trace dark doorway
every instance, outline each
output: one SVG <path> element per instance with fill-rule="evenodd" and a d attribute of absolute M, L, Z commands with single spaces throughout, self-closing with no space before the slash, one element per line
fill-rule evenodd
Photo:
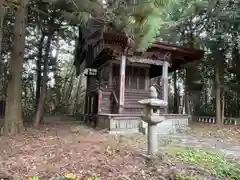
<path fill-rule="evenodd" d="M 0 118 L 4 118 L 5 110 L 5 101 L 0 101 Z"/>

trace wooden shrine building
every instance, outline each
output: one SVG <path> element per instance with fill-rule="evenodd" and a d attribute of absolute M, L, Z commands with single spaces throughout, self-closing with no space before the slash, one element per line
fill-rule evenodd
<path fill-rule="evenodd" d="M 143 107 L 137 102 L 140 100 L 149 97 L 149 85 L 150 79 L 158 76 L 162 76 L 162 98 L 166 101 L 168 101 L 168 73 L 188 66 L 192 63 L 199 60 L 203 57 L 204 52 L 200 50 L 185 48 L 171 45 L 161 42 L 156 42 L 145 52 L 134 52 L 128 37 L 121 33 L 108 29 L 102 25 L 92 21 L 87 25 L 98 28 L 85 28 L 80 30 L 78 45 L 75 60 L 75 65 L 77 70 L 77 74 L 83 73 L 84 69 L 88 68 L 85 104 L 85 110 L 84 114 L 87 121 L 91 120 L 95 125 L 103 128 L 114 129 L 114 128 L 131 129 L 137 128 L 139 120 L 139 114 L 143 113 Z M 166 109 L 163 113 L 167 113 Z"/>

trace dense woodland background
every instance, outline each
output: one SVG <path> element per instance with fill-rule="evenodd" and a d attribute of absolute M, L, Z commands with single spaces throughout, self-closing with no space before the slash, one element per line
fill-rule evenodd
<path fill-rule="evenodd" d="M 102 20 L 124 31 L 138 43 L 140 48 L 146 48 L 156 39 L 183 46 L 199 48 L 205 51 L 205 56 L 201 63 L 184 70 L 180 70 L 170 75 L 171 90 L 169 92 L 169 100 L 170 106 L 176 114 L 180 103 L 180 96 L 184 97 L 186 112 L 198 116 L 216 116 L 218 124 L 222 122 L 223 117 L 239 117 L 240 105 L 240 70 L 240 51 L 239 31 L 240 19 L 240 2 L 235 0 L 174 0 L 170 2 L 166 0 L 132 1 L 118 1 L 110 0 L 106 2 L 83 0 L 53 0 L 49 3 L 42 0 L 0 0 L 0 50 L 1 54 L 0 61 L 0 101 L 6 102 L 6 109 L 4 123 L 2 123 L 2 133 L 7 134 L 15 134 L 21 131 L 23 127 L 23 119 L 28 116 L 35 117 L 33 123 L 36 128 L 43 118 L 43 114 L 67 113 L 72 114 L 82 111 L 82 105 L 84 97 L 85 78 L 84 74 L 76 77 L 75 68 L 73 64 L 79 26 L 84 26 L 89 17 Z"/>

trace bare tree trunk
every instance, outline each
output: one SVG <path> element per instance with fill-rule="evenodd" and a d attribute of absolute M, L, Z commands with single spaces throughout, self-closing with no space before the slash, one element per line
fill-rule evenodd
<path fill-rule="evenodd" d="M 40 97 L 36 114 L 34 125 L 34 127 L 38 127 L 42 118 L 43 118 L 44 110 L 44 106 L 47 93 L 47 89 L 48 73 L 48 61 L 50 49 L 51 43 L 53 36 L 54 31 L 52 29 L 51 24 L 53 24 L 53 22 L 49 25 L 49 30 L 48 37 L 46 45 L 44 60 L 43 76 L 42 83 L 41 93 Z M 53 21 L 53 17 L 52 20 Z"/>
<path fill-rule="evenodd" d="M 4 134 L 6 135 L 10 134 L 11 135 L 19 133 L 22 129 L 23 125 L 21 105 L 22 83 L 22 70 L 24 57 L 25 41 L 26 21 L 28 0 L 20 0 L 18 1 L 20 5 L 16 12 L 15 17 L 13 50 L 10 62 L 9 73 L 9 77 L 7 93 L 6 108 L 5 114 L 4 129 Z"/>
<path fill-rule="evenodd" d="M 82 74 L 78 80 L 78 82 L 77 91 L 75 97 L 75 101 L 73 111 L 73 113 L 76 113 L 78 111 L 77 107 L 78 109 L 79 95 L 82 83 Z"/>
<path fill-rule="evenodd" d="M 64 103 L 62 103 L 62 106 L 66 107 L 64 109 L 68 111 L 69 110 L 73 107 L 70 107 L 69 105 L 71 104 L 72 106 L 71 97 L 73 91 L 73 87 L 75 75 L 74 69 L 71 73 L 71 74 L 68 75 L 68 77 L 70 76 L 71 78 L 67 80 L 70 81 L 66 84 L 69 86 L 65 86 L 66 90 L 64 94 L 63 99 L 62 99 Z M 67 113 L 65 110 L 64 113 Z M 69 108 L 67 107 L 69 106 Z"/>
<path fill-rule="evenodd" d="M 222 114 L 221 113 L 221 93 L 220 84 L 220 80 L 219 67 L 216 66 L 215 75 L 216 86 L 215 89 L 216 87 L 215 91 L 216 95 L 215 93 L 216 99 L 216 120 L 217 124 L 221 124 L 222 120 L 221 119 Z"/>
<path fill-rule="evenodd" d="M 174 72 L 173 75 L 174 90 L 174 112 L 172 112 L 177 114 L 178 112 L 179 114 L 178 109 L 179 106 L 178 101 L 178 96 L 177 81 L 177 72 Z"/>
<path fill-rule="evenodd" d="M 208 93 L 207 88 L 205 85 L 204 96 L 204 108 L 205 114 L 207 112 L 208 104 Z"/>
<path fill-rule="evenodd" d="M 5 2 L 5 0 L 1 0 L 0 3 L 0 73 L 1 75 L 3 71 L 3 67 L 2 69 L 4 63 L 2 59 L 2 52 L 1 54 L 2 50 L 2 43 L 3 33 L 3 29 L 5 13 L 5 8 L 3 6 Z"/>
<path fill-rule="evenodd" d="M 55 85 L 55 89 L 56 97 L 54 105 L 55 107 L 55 111 L 58 111 L 60 107 L 61 93 L 60 88 L 61 90 L 61 81 L 58 68 L 58 60 L 60 49 L 59 40 L 59 36 L 58 34 L 56 45 L 56 54 L 54 58 L 54 63 L 55 69 L 54 67 L 55 71 L 54 73 Z"/>
<path fill-rule="evenodd" d="M 44 40 L 45 36 L 44 33 L 43 33 L 39 42 L 39 47 L 38 45 L 39 49 L 38 56 L 36 67 L 37 65 L 37 75 L 36 90 L 36 103 L 35 110 L 37 110 L 38 104 L 40 98 L 41 90 L 41 82 L 42 78 L 41 75 L 42 71 L 41 66 L 43 50 Z"/>
<path fill-rule="evenodd" d="M 188 85 L 187 81 L 187 77 L 186 76 L 187 76 L 187 72 L 186 71 L 185 79 L 185 86 L 184 101 L 185 102 L 184 105 L 186 114 L 191 115 L 190 112 L 191 114 L 190 105 L 190 97 L 189 92 L 190 94 Z"/>
<path fill-rule="evenodd" d="M 73 71 L 71 75 L 70 84 L 69 82 L 68 90 L 66 92 L 66 100 L 69 100 L 71 96 L 73 88 L 74 80 L 75 76 L 75 72 Z"/>
<path fill-rule="evenodd" d="M 34 99 L 35 100 L 34 96 L 31 96 L 32 95 L 35 93 L 34 90 L 34 85 L 33 87 L 34 83 L 34 80 L 31 80 L 31 83 L 29 85 L 30 92 L 30 97 L 32 97 L 32 105 L 31 103 L 32 107 L 30 108 L 34 109 L 34 101 L 35 103 Z"/>
<path fill-rule="evenodd" d="M 222 99 L 221 103 L 222 107 L 221 105 L 222 109 L 222 118 L 221 116 L 222 120 L 221 118 L 222 122 L 223 123 L 224 123 L 225 115 L 225 94 L 223 90 L 222 95 Z"/>
<path fill-rule="evenodd" d="M 5 66 L 2 56 L 2 45 L 3 31 L 4 21 L 5 11 L 5 7 L 4 9 L 3 4 L 6 2 L 3 0 L 1 0 L 0 5 L 0 76 L 1 74 L 0 81 L 0 101 L 2 101 L 4 96 L 3 93 L 4 95 L 4 87 L 3 89 L 4 85 L 3 84 L 5 80 L 4 71 L 4 64 Z"/>
<path fill-rule="evenodd" d="M 68 79 L 69 75 L 71 75 L 74 69 L 74 66 L 71 66 L 71 67 L 67 69 L 64 79 L 64 82 L 62 88 L 62 94 L 64 101 L 66 96 L 67 98 L 67 93 L 68 89 L 67 91 L 67 85 L 69 78 Z"/>

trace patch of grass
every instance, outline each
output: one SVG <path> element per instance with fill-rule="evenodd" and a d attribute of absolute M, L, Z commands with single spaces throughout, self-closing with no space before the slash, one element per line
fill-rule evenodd
<path fill-rule="evenodd" d="M 218 154 L 211 153 L 200 150 L 188 150 L 186 149 L 184 150 L 180 148 L 179 152 L 178 149 L 176 155 L 180 160 L 181 160 L 186 163 L 197 165 L 201 165 L 200 166 L 209 170 L 213 173 L 212 174 L 220 178 L 227 178 L 233 180 L 239 180 L 240 178 L 240 169 L 236 167 L 230 163 L 228 161 L 225 157 Z"/>

